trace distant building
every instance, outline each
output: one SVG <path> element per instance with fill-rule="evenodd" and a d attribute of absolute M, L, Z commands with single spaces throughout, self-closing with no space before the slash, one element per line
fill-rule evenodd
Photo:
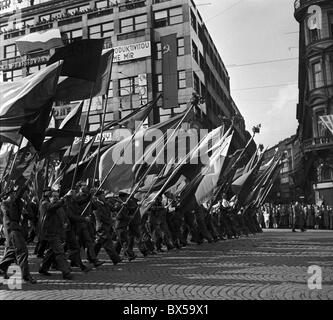
<path fill-rule="evenodd" d="M 10 81 L 33 73 L 44 67 L 54 50 L 39 52 L 30 54 L 27 61 L 19 55 L 15 43 L 18 38 L 29 33 L 56 28 L 60 29 L 63 39 L 67 42 L 90 38 L 105 38 L 105 48 L 111 47 L 115 48 L 115 56 L 107 110 L 106 121 L 120 118 L 154 98 L 163 91 L 163 98 L 148 120 L 149 125 L 163 121 L 184 111 L 194 91 L 206 98 L 206 103 L 202 105 L 202 110 L 208 122 L 208 128 L 214 128 L 221 125 L 223 117 L 231 118 L 237 114 L 240 120 L 235 133 L 234 148 L 243 147 L 251 136 L 245 129 L 245 123 L 231 96 L 228 72 L 214 44 L 195 4 L 190 0 L 138 0 L 134 1 L 96 0 L 73 0 L 33 1 L 21 0 L 16 14 L 11 10 L 10 3 L 16 1 L 0 1 L 6 4 L 0 7 L 0 66 L 2 73 L 2 81 Z M 100 99 L 95 99 L 89 122 L 91 131 L 100 127 L 102 113 Z M 56 108 L 57 123 L 66 116 L 75 104 L 63 100 Z M 165 61 L 162 53 L 172 50 L 171 60 Z M 113 136 L 106 132 L 105 137 L 109 139 Z M 252 143 L 251 150 L 255 150 L 255 143 Z M 162 67 L 167 64 L 169 71 Z"/>
<path fill-rule="evenodd" d="M 271 191 L 266 200 L 278 203 L 289 203 L 293 201 L 300 200 L 305 201 L 302 189 L 303 180 L 302 175 L 302 157 L 300 143 L 296 135 L 293 136 L 282 141 L 278 144 L 268 150 L 265 155 L 265 162 L 274 155 L 276 151 L 280 154 L 284 153 L 285 155 L 279 174 Z"/>
<path fill-rule="evenodd" d="M 300 23 L 299 48 L 299 101 L 297 109 L 297 118 L 299 123 L 298 136 L 300 140 L 303 157 L 304 178 L 303 185 L 304 195 L 308 202 L 319 203 L 323 201 L 329 205 L 333 205 L 333 136 L 320 119 L 320 116 L 333 114 L 333 0 L 295 0 L 295 18 Z"/>

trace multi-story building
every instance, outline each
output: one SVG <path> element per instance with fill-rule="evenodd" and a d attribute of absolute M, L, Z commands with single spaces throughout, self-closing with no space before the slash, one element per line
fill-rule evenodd
<path fill-rule="evenodd" d="M 327 204 L 333 205 L 333 136 L 321 121 L 319 116 L 333 114 L 333 0 L 295 0 L 295 18 L 300 23 L 299 40 L 299 101 L 297 111 L 297 117 L 299 124 L 299 128 L 298 133 L 303 153 L 303 165 L 304 173 L 307 178 L 303 186 L 307 201 L 321 203 L 322 200 Z"/>
<path fill-rule="evenodd" d="M 286 204 L 295 201 L 305 201 L 305 198 L 302 189 L 304 175 L 302 169 L 302 155 L 299 141 L 297 135 L 295 135 L 280 142 L 265 153 L 265 161 L 268 161 L 277 151 L 279 155 L 284 154 L 279 174 L 268 197 L 270 201 Z"/>
<path fill-rule="evenodd" d="M 105 39 L 105 48 L 114 47 L 115 54 L 109 93 L 106 121 L 125 116 L 134 109 L 157 97 L 163 91 L 163 97 L 149 119 L 149 124 L 160 122 L 184 111 L 194 91 L 207 98 L 201 108 L 210 128 L 219 127 L 224 117 L 231 118 L 236 115 L 239 119 L 236 130 L 235 148 L 243 147 L 251 135 L 245 130 L 244 121 L 230 94 L 229 75 L 194 2 L 190 0 L 138 0 L 134 1 L 94 0 L 55 0 L 51 1 L 39 0 L 31 1 L 21 0 L 18 8 L 15 13 L 3 4 L 0 19 L 0 49 L 2 80 L 9 81 L 34 73 L 45 65 L 54 50 L 33 53 L 26 57 L 20 57 L 15 42 L 18 38 L 30 33 L 55 28 L 59 29 L 65 42 L 69 42 L 81 39 L 92 39 L 101 38 Z M 102 114 L 100 99 L 95 99 L 89 122 L 91 130 L 100 126 Z M 73 106 L 67 102 L 59 102 L 56 111 L 57 119 L 62 120 Z M 165 52 L 171 52 L 169 60 L 163 57 Z M 12 1 L 1 1 L 8 4 Z M 252 151 L 256 147 L 253 142 Z M 105 133 L 107 139 L 109 133 Z"/>

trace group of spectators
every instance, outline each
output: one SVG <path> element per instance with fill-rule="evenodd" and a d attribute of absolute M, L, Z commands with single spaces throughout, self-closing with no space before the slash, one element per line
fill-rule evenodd
<path fill-rule="evenodd" d="M 333 207 L 325 205 L 301 204 L 298 201 L 293 203 L 285 204 L 277 204 L 267 203 L 260 207 L 257 212 L 257 216 L 258 222 L 262 227 L 267 229 L 272 228 L 276 229 L 281 228 L 290 228 L 294 230 L 296 226 L 302 229 L 316 229 L 333 230 Z"/>

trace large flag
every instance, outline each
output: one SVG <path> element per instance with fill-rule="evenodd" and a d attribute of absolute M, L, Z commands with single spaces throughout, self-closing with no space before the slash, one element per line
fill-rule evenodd
<path fill-rule="evenodd" d="M 184 114 L 181 114 L 162 123 L 153 126 L 148 129 L 143 129 L 136 133 L 135 138 L 133 135 L 123 139 L 112 147 L 101 157 L 99 165 L 99 176 L 102 181 L 108 174 L 111 168 L 114 168 L 103 186 L 113 192 L 118 192 L 119 190 L 128 189 L 132 187 L 135 181 L 136 173 L 132 170 L 135 162 L 135 157 L 138 153 L 142 156 L 138 150 L 144 151 L 153 141 L 150 142 L 143 139 L 147 132 L 147 130 L 152 130 L 157 129 L 163 132 L 179 123 L 179 121 L 183 118 Z"/>
<path fill-rule="evenodd" d="M 50 113 L 51 113 L 53 103 L 53 99 L 50 99 L 35 119 L 27 122 L 20 128 L 19 133 L 21 134 L 32 144 L 36 151 L 40 151 L 45 137 L 45 131 L 48 126 L 51 119 Z"/>
<path fill-rule="evenodd" d="M 109 85 L 110 81 L 110 77 L 113 59 L 114 51 L 113 49 L 109 49 L 102 54 L 99 65 L 96 81 L 94 85 L 93 91 L 91 91 L 91 82 L 86 80 L 72 77 L 60 77 L 59 82 L 57 88 L 55 100 L 58 101 L 75 101 L 80 100 L 89 99 L 91 94 L 93 97 L 102 95 L 106 95 Z"/>
<path fill-rule="evenodd" d="M 60 29 L 51 29 L 44 32 L 37 32 L 28 34 L 24 36 L 17 40 L 16 39 L 16 44 L 21 56 L 33 51 L 42 50 L 48 50 L 54 48 L 63 46 L 63 42 L 61 36 Z"/>
<path fill-rule="evenodd" d="M 103 39 L 84 39 L 86 40 L 75 41 L 64 47 L 59 48 L 55 53 L 49 60 L 48 65 L 49 65 L 57 61 L 64 60 L 61 76 L 67 76 L 87 80 L 95 83 L 99 68 L 104 41 Z"/>
<path fill-rule="evenodd" d="M 47 156 L 53 153 L 58 151 L 66 146 L 70 146 L 74 141 L 74 137 L 53 137 L 48 140 L 44 142 L 41 149 L 39 153 L 39 159 L 42 159 Z M 66 117 L 60 125 L 59 130 L 81 130 L 80 124 L 80 120 L 83 106 L 83 102 L 79 103 Z"/>
<path fill-rule="evenodd" d="M 0 83 L 0 94 L 1 98 L 0 111 L 0 141 L 6 141 L 17 145 L 20 143 L 22 136 L 18 132 L 22 125 L 38 116 L 41 110 L 54 95 L 59 75 L 63 63 L 55 63 L 32 75 L 14 82 L 10 82 Z"/>
<path fill-rule="evenodd" d="M 333 115 L 327 115 L 325 116 L 320 116 L 320 119 L 325 125 L 329 130 L 333 136 Z"/>

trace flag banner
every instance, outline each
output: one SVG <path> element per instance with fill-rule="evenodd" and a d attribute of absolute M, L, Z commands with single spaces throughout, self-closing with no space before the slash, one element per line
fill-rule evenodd
<path fill-rule="evenodd" d="M 324 124 L 333 136 L 333 115 L 327 115 L 325 116 L 321 116 L 319 117 L 320 119 Z"/>
<path fill-rule="evenodd" d="M 11 174 L 9 178 L 9 180 L 15 180 L 15 181 L 23 177 L 28 180 L 32 172 L 35 162 L 36 151 L 30 142 L 24 143 L 26 142 L 22 143 L 22 147 L 18 150 L 18 154 L 14 165 L 14 169 Z"/>
<path fill-rule="evenodd" d="M 178 88 L 177 65 L 177 34 L 169 34 L 171 35 L 161 37 L 162 57 L 162 75 L 163 81 L 162 81 L 164 97 L 163 102 L 163 108 L 172 108 L 178 106 Z"/>
<path fill-rule="evenodd" d="M 218 148 L 210 158 L 209 166 L 208 166 L 202 170 L 206 170 L 205 171 L 201 181 L 195 193 L 195 197 L 198 204 L 202 204 L 209 201 L 212 197 L 225 163 L 225 160 L 228 154 L 233 135 L 229 135 L 231 136 L 226 137 L 219 148 Z"/>
<path fill-rule="evenodd" d="M 106 177 L 112 167 L 115 166 L 112 172 L 108 177 L 104 184 L 105 188 L 115 193 L 123 189 L 128 189 L 132 187 L 135 181 L 136 174 L 133 169 L 132 171 L 135 161 L 134 155 L 140 152 L 135 150 L 140 150 L 144 151 L 153 141 L 144 141 L 143 137 L 144 137 L 148 129 L 143 129 L 136 133 L 135 137 L 131 136 L 126 137 L 112 147 L 100 158 L 99 167 L 99 175 L 102 181 Z M 184 117 L 183 113 L 162 123 L 150 127 L 149 130 L 159 129 L 163 132 L 177 124 Z M 131 156 L 130 157 L 125 164 L 122 158 L 127 155 Z"/>
<path fill-rule="evenodd" d="M 36 151 L 40 151 L 45 137 L 45 131 L 50 121 L 50 115 L 52 108 L 53 102 L 52 98 L 41 110 L 40 114 L 36 118 L 32 120 L 27 122 L 20 128 L 19 133 L 23 136 L 32 144 Z"/>
<path fill-rule="evenodd" d="M 62 76 L 67 76 L 87 80 L 92 82 L 96 81 L 100 63 L 102 50 L 104 42 L 104 39 L 87 39 L 83 40 L 75 41 L 64 47 L 58 49 L 53 56 L 49 59 L 48 65 L 49 65 L 57 61 L 64 60 L 63 67 L 61 73 Z"/>
<path fill-rule="evenodd" d="M 0 141 L 6 141 L 11 140 L 11 143 L 16 142 L 21 139 L 22 136 L 18 134 L 18 131 L 22 125 L 36 118 L 41 111 L 41 110 L 54 95 L 59 74 L 61 69 L 62 63 L 56 63 L 47 67 L 35 74 L 14 82 L 10 82 L 0 83 L 0 94 L 1 98 L 0 113 Z"/>
<path fill-rule="evenodd" d="M 91 89 L 91 82 L 86 80 L 72 77 L 60 77 L 57 87 L 55 99 L 57 101 L 74 101 L 88 99 L 90 98 L 91 92 L 93 97 L 99 96 L 107 94 L 107 90 L 110 82 L 110 76 L 112 65 L 114 51 L 111 49 L 102 53 L 100 60 L 96 81 L 92 92 Z"/>
<path fill-rule="evenodd" d="M 70 146 L 74 141 L 74 137 L 65 137 L 60 135 L 51 138 L 45 142 L 43 144 L 39 153 L 39 159 L 46 157 L 51 154 L 58 151 L 66 146 Z M 83 101 L 73 109 L 71 111 L 61 123 L 59 127 L 60 130 L 81 130 L 80 122 L 81 114 L 82 113 Z M 48 131 L 46 130 L 46 136 Z M 82 133 L 80 131 L 81 135 L 82 137 Z"/>
<path fill-rule="evenodd" d="M 1 145 L 0 152 L 0 178 L 1 180 L 4 176 L 9 166 L 9 163 L 11 159 L 11 157 L 14 151 L 14 145 L 13 145 L 9 143 L 4 143 Z"/>
<path fill-rule="evenodd" d="M 16 44 L 21 56 L 33 51 L 37 51 L 47 50 L 63 46 L 63 42 L 61 36 L 60 29 L 51 29 L 44 32 L 37 32 L 28 34 L 24 36 L 17 40 L 16 39 Z"/>

